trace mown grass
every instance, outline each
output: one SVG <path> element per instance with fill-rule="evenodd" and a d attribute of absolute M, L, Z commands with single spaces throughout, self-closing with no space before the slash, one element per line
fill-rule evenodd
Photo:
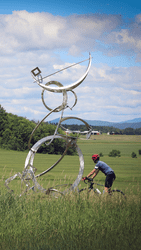
<path fill-rule="evenodd" d="M 126 136 L 128 135 L 107 135 L 104 134 L 100 135 L 91 136 L 91 140 L 87 140 L 81 139 L 83 140 L 78 140 L 78 147 L 79 145 L 84 155 L 90 155 L 90 156 L 95 153 L 99 153 L 102 152 L 104 156 L 105 155 L 108 155 L 110 151 L 114 150 L 112 149 L 120 150 L 121 152 L 121 156 L 128 156 L 130 157 L 133 150 L 138 156 L 138 150 L 141 149 L 141 137 L 140 135 L 136 136 L 132 135 Z"/>
<path fill-rule="evenodd" d="M 91 140 L 78 140 L 77 144 L 80 148 L 84 156 L 85 163 L 84 176 L 88 174 L 94 166 L 90 156 L 94 153 L 98 153 L 102 152 L 104 156 L 100 158 L 111 166 L 115 172 L 117 177 L 114 183 L 113 187 L 115 187 L 124 190 L 131 184 L 133 189 L 136 183 L 141 183 L 141 155 L 138 154 L 138 150 L 141 149 L 141 137 L 134 136 L 120 135 L 110 136 L 101 134 L 103 135 L 99 135 L 93 136 Z M 47 185 L 59 184 L 61 179 L 61 182 L 72 183 L 76 178 L 78 174 L 80 162 L 79 164 L 79 156 L 65 156 L 61 162 L 52 170 L 38 180 L 40 184 L 42 184 L 45 189 Z M 3 184 L 6 179 L 11 176 L 18 172 L 22 172 L 24 167 L 24 163 L 28 152 L 7 151 L 0 149 L 0 178 L 3 182 L 1 180 L 1 187 L 3 188 Z M 37 169 L 36 175 L 47 169 L 61 157 L 58 155 L 38 154 L 37 152 L 34 162 L 34 165 Z M 109 152 L 113 149 L 121 150 L 121 157 L 112 158 L 108 156 Z M 103 174 L 99 173 L 95 180 L 97 182 L 103 184 L 105 178 Z M 17 188 L 17 181 L 19 184 L 18 190 L 20 190 L 20 181 L 16 180 L 11 182 L 10 185 L 12 189 Z M 137 158 L 132 158 L 130 154 L 134 151 L 137 155 Z M 80 183 L 81 187 L 85 184 Z M 97 140 L 93 140 L 94 137 Z M 115 140 L 111 139 L 115 137 Z"/>
<path fill-rule="evenodd" d="M 0 249 L 7 249 L 11 250 L 16 249 L 41 249 L 51 250 L 66 249 L 89 249 L 112 249 L 117 250 L 136 249 L 140 249 L 141 240 L 140 236 L 141 230 L 140 222 L 141 218 L 141 156 L 138 155 L 138 150 L 141 149 L 141 141 L 133 136 L 124 138 L 120 136 L 114 141 L 105 135 L 99 139 L 86 141 L 87 140 L 78 140 L 78 145 L 81 149 L 84 155 L 85 165 L 84 176 L 91 171 L 94 166 L 91 158 L 91 154 L 101 152 L 105 155 L 101 159 L 109 164 L 114 170 L 117 177 L 112 188 L 117 188 L 126 193 L 127 200 L 106 196 L 99 197 L 94 194 L 88 195 L 84 191 L 80 196 L 77 192 L 68 194 L 61 198 L 56 199 L 47 195 L 40 193 L 35 193 L 31 191 L 19 198 L 21 190 L 21 182 L 18 178 L 10 183 L 10 188 L 14 190 L 14 193 L 8 193 L 4 185 L 6 179 L 18 172 L 22 172 L 27 154 L 27 152 L 20 152 L 0 150 L 0 186 L 1 190 L 0 203 L 0 225 Z M 76 179 L 79 169 L 79 160 L 78 156 L 65 156 L 61 162 L 52 170 L 37 181 L 46 188 L 59 184 L 71 183 Z M 36 154 L 34 165 L 37 169 L 37 174 L 43 171 L 52 165 L 61 156 L 55 155 L 46 155 Z M 111 149 L 120 149 L 121 153 L 121 157 L 117 158 L 107 157 Z M 105 177 L 100 172 L 94 181 L 103 184 Z M 131 158 L 130 151 L 137 152 L 137 158 Z M 79 188 L 86 186 L 83 182 L 80 181 Z"/>

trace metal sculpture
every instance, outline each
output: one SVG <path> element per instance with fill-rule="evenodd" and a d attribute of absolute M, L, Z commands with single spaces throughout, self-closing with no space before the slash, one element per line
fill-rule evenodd
<path fill-rule="evenodd" d="M 80 85 L 84 80 L 87 76 L 90 69 L 92 57 L 89 53 L 89 58 L 83 61 L 90 60 L 86 71 L 82 77 L 77 81 L 67 86 L 64 86 L 60 83 L 56 81 L 51 81 L 43 84 L 43 80 L 50 76 L 75 65 L 79 63 L 77 63 L 72 65 L 43 78 L 42 79 L 41 70 L 37 67 L 31 71 L 32 76 L 37 84 L 42 88 L 41 98 L 44 105 L 49 111 L 49 112 L 36 126 L 32 132 L 28 144 L 29 152 L 26 158 L 25 163 L 24 169 L 22 173 L 18 173 L 11 177 L 6 180 L 5 184 L 8 189 L 10 189 L 8 184 L 17 177 L 20 177 L 22 183 L 26 184 L 26 188 L 21 194 L 21 195 L 31 189 L 38 190 L 44 192 L 48 191 L 42 187 L 37 181 L 37 178 L 45 174 L 55 167 L 62 159 L 65 155 L 67 151 L 70 146 L 75 146 L 77 152 L 79 157 L 80 166 L 78 176 L 74 182 L 67 191 L 71 191 L 75 189 L 78 185 L 82 177 L 84 169 L 84 158 L 80 148 L 76 145 L 77 139 L 76 137 L 66 136 L 57 133 L 59 126 L 64 121 L 68 119 L 77 119 L 82 121 L 86 125 L 88 130 L 87 139 L 90 137 L 92 129 L 87 122 L 82 119 L 75 117 L 63 117 L 64 109 L 68 108 L 67 101 L 67 92 L 70 91 L 74 94 L 75 101 L 71 109 L 76 105 L 77 101 L 77 97 L 73 89 Z M 66 148 L 60 159 L 49 168 L 43 172 L 37 175 L 34 174 L 36 170 L 33 164 L 35 155 L 39 148 L 45 142 L 47 146 L 51 144 L 52 141 L 57 138 L 62 139 L 66 141 Z M 42 138 L 31 147 L 30 146 L 32 137 L 36 130 L 40 125 L 51 113 L 56 112 L 61 112 L 61 116 L 55 131 L 53 135 Z M 44 98 L 44 91 L 48 91 L 56 93 L 63 93 L 63 101 L 61 105 L 53 109 L 49 108 L 46 104 Z M 33 183 L 33 186 L 30 185 L 30 179 Z M 58 87 L 51 87 L 52 84 Z"/>

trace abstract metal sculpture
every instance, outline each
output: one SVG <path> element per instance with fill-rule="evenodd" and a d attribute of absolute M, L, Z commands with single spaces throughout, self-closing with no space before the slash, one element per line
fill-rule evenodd
<path fill-rule="evenodd" d="M 87 76 L 90 69 L 92 57 L 89 53 L 89 59 L 83 61 L 90 60 L 86 71 L 82 77 L 77 81 L 65 87 L 60 83 L 56 81 L 51 81 L 43 84 L 43 80 L 49 76 L 42 78 L 41 70 L 37 67 L 31 71 L 32 76 L 37 84 L 42 88 L 42 92 L 41 97 L 44 105 L 50 112 L 37 124 L 30 137 L 28 144 L 29 152 L 26 158 L 25 163 L 24 169 L 22 173 L 18 173 L 11 177 L 6 180 L 5 184 L 8 189 L 10 189 L 8 184 L 17 177 L 20 177 L 21 181 L 26 185 L 26 189 L 21 193 L 21 195 L 31 189 L 38 190 L 43 191 L 41 192 L 46 192 L 47 190 L 40 186 L 38 182 L 37 183 L 37 178 L 45 174 L 55 167 L 62 159 L 65 155 L 67 151 L 70 146 L 75 146 L 77 152 L 79 157 L 80 166 L 78 176 L 74 182 L 67 191 L 75 190 L 79 183 L 82 177 L 84 169 L 84 160 L 83 155 L 80 149 L 76 144 L 77 140 L 77 137 L 66 136 L 57 133 L 59 126 L 64 121 L 68 119 L 77 119 L 82 121 L 86 126 L 88 130 L 87 139 L 90 137 L 92 129 L 85 121 L 79 118 L 75 117 L 67 117 L 63 118 L 64 109 L 68 108 L 67 101 L 67 92 L 70 91 L 74 94 L 75 101 L 71 109 L 76 105 L 77 101 L 77 97 L 73 89 L 80 85 L 84 80 Z M 66 148 L 60 159 L 49 168 L 43 172 L 35 176 L 35 169 L 33 164 L 35 155 L 38 150 L 43 143 L 46 143 L 46 145 L 50 145 L 52 141 L 57 138 L 66 140 Z M 51 113 L 56 112 L 61 112 L 61 116 L 55 131 L 53 135 L 45 137 L 41 139 L 37 142 L 30 148 L 31 139 L 36 130 L 40 125 Z M 46 104 L 44 98 L 44 91 L 48 91 L 56 93 L 63 93 L 63 101 L 61 105 L 53 109 L 49 108 Z M 30 186 L 29 180 L 32 180 L 34 186 Z M 56 72 L 50 75 L 52 75 L 61 71 L 65 69 Z M 58 87 L 51 87 L 52 84 Z M 74 66 L 72 65 L 64 69 Z M 79 63 L 73 64 L 75 65 Z"/>

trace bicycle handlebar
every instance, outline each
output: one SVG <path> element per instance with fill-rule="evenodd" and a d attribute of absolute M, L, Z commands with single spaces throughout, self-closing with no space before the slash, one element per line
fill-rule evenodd
<path fill-rule="evenodd" d="M 87 177 L 85 177 L 86 179 L 84 181 L 85 185 L 86 184 L 89 182 L 92 182 L 92 179 Z M 87 183 L 86 180 L 88 181 Z"/>
<path fill-rule="evenodd" d="M 86 178 L 84 181 L 85 184 L 89 184 L 87 183 L 90 182 L 91 182 L 91 184 L 95 185 L 93 184 L 97 185 L 102 186 L 104 186 L 104 185 L 96 183 L 95 183 L 94 183 L 92 179 L 88 177 L 84 177 Z M 87 180 L 88 182 L 86 182 Z"/>

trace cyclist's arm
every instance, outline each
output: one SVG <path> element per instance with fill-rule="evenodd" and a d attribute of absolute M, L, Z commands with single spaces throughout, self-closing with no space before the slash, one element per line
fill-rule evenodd
<path fill-rule="evenodd" d="M 92 178 L 95 178 L 96 174 L 97 175 L 99 171 L 99 169 L 93 169 L 95 170 L 93 175 Z"/>
<path fill-rule="evenodd" d="M 99 170 L 100 169 L 94 169 L 86 176 L 89 177 L 92 175 L 92 179 L 93 178 L 98 174 Z"/>

